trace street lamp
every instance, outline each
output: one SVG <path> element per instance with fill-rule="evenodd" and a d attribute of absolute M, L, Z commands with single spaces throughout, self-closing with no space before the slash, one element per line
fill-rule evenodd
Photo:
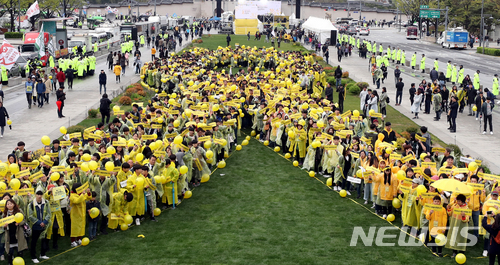
<path fill-rule="evenodd" d="M 484 50 L 484 13 L 483 15 L 484 7 L 484 0 L 482 0 L 481 15 L 481 22 L 480 31 L 481 44 L 483 48 L 482 49 L 482 53 L 483 55 L 485 51 Z"/>

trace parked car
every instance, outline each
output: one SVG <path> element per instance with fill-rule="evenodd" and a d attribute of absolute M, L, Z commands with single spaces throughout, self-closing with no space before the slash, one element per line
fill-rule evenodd
<path fill-rule="evenodd" d="M 369 28 L 363 27 L 362 27 L 359 32 L 359 35 L 364 35 L 368 36 L 370 32 Z"/>
<path fill-rule="evenodd" d="M 20 76 L 24 78 L 26 77 L 25 70 L 25 66 L 26 68 L 27 61 L 24 57 L 20 56 L 16 62 L 9 71 L 8 77 L 15 77 Z"/>
<path fill-rule="evenodd" d="M 355 27 L 349 27 L 347 30 L 347 34 L 352 35 L 357 35 L 357 32 Z"/>

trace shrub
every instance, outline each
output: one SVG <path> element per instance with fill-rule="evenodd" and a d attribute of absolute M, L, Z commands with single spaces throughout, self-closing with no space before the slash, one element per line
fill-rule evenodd
<path fill-rule="evenodd" d="M 137 92 L 137 94 L 143 97 L 146 97 L 147 93 L 145 92 L 147 91 L 141 90 Z"/>
<path fill-rule="evenodd" d="M 419 128 L 415 127 L 408 127 L 404 130 L 410 134 L 412 133 L 416 133 L 419 132 Z"/>
<path fill-rule="evenodd" d="M 67 134 L 69 134 L 77 132 L 84 132 L 84 131 L 86 128 L 84 126 L 80 125 L 73 125 L 75 126 L 71 126 L 67 128 Z"/>
<path fill-rule="evenodd" d="M 348 78 L 349 76 L 349 72 L 347 71 L 342 73 L 342 78 Z"/>
<path fill-rule="evenodd" d="M 410 133 L 406 131 L 401 132 L 400 134 L 404 139 L 409 140 L 411 137 Z"/>
<path fill-rule="evenodd" d="M 356 84 L 352 83 L 347 85 L 349 86 L 349 89 L 348 90 L 351 94 L 356 95 L 360 95 L 358 94 L 362 91 L 361 90 Z"/>
<path fill-rule="evenodd" d="M 203 43 L 203 40 L 202 39 L 198 39 L 197 42 L 198 43 Z"/>
<path fill-rule="evenodd" d="M 125 91 L 124 95 L 129 96 L 135 93 L 137 93 L 137 89 L 135 87 L 131 87 L 129 88 Z"/>
<path fill-rule="evenodd" d="M 490 48 L 484 48 L 484 53 L 488 55 L 496 56 L 500 56 L 500 49 Z M 482 53 L 483 51 L 483 47 L 477 47 L 477 51 L 475 52 L 479 53 Z"/>
<path fill-rule="evenodd" d="M 192 43 L 197 43 L 197 40 L 192 40 Z"/>
<path fill-rule="evenodd" d="M 404 144 L 407 139 L 406 137 L 399 137 L 399 139 L 398 137 L 396 141 L 397 147 L 398 149 L 402 149 L 403 144 Z M 409 134 L 408 135 L 409 137 Z"/>
<path fill-rule="evenodd" d="M 99 113 L 98 109 L 90 109 L 89 108 L 88 113 L 89 118 L 96 118 L 98 113 Z"/>
<path fill-rule="evenodd" d="M 335 77 L 327 77 L 326 80 L 330 85 L 334 86 L 336 85 L 336 81 Z"/>
<path fill-rule="evenodd" d="M 122 105 L 131 105 L 132 101 L 132 99 L 128 96 L 122 96 L 119 100 L 118 102 Z"/>
<path fill-rule="evenodd" d="M 323 61 L 323 58 L 320 56 L 315 56 L 315 60 L 318 61 Z"/>
<path fill-rule="evenodd" d="M 21 38 L 23 37 L 23 33 L 19 32 L 5 32 L 4 35 L 6 39 L 11 38 Z"/>
<path fill-rule="evenodd" d="M 370 85 L 366 82 L 359 82 L 355 84 L 359 87 L 360 87 L 360 89 L 368 88 L 369 86 Z"/>

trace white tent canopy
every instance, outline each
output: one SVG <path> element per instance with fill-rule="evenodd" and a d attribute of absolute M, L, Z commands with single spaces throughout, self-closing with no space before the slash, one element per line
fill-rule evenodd
<path fill-rule="evenodd" d="M 325 43 L 328 38 L 330 38 L 332 29 L 333 30 L 337 30 L 337 29 L 329 20 L 316 17 L 309 17 L 306 22 L 302 23 L 302 28 L 313 32 L 317 34 L 321 43 Z"/>

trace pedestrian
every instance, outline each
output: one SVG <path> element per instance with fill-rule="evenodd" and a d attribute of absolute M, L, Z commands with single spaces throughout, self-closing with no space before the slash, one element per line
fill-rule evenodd
<path fill-rule="evenodd" d="M 114 68 L 114 72 L 116 77 L 116 83 L 120 83 L 120 76 L 122 69 L 120 65 L 118 64 L 116 64 Z"/>
<path fill-rule="evenodd" d="M 100 110 L 102 118 L 102 123 L 104 124 L 108 124 L 110 119 L 110 106 L 112 102 L 109 99 L 107 94 L 105 93 L 104 93 L 100 101 Z"/>
<path fill-rule="evenodd" d="M 58 91 L 56 93 L 57 102 L 56 103 L 58 107 L 58 117 L 61 118 L 65 117 L 62 113 L 62 112 L 64 105 L 64 101 L 66 98 L 65 94 L 67 94 L 62 90 L 65 88 L 60 87 Z"/>
<path fill-rule="evenodd" d="M 120 59 L 120 65 L 122 70 L 122 74 L 125 75 L 126 63 L 126 57 L 124 56 L 123 55 Z"/>
<path fill-rule="evenodd" d="M 30 110 L 33 98 L 33 92 L 35 84 L 34 83 L 34 78 L 32 77 L 28 77 L 26 82 L 25 83 L 25 90 L 28 103 L 29 107 Z"/>
<path fill-rule="evenodd" d="M 63 70 L 61 69 L 63 68 L 59 68 L 59 72 L 57 73 L 56 78 L 59 84 L 59 87 L 64 87 L 64 83 L 66 79 L 66 76 Z"/>
<path fill-rule="evenodd" d="M 328 63 L 329 65 L 329 49 L 327 49 L 325 53 L 324 53 L 327 65 Z"/>
<path fill-rule="evenodd" d="M 46 87 L 44 82 L 42 82 L 42 79 L 38 79 L 36 85 L 36 91 L 38 95 L 37 99 L 38 101 L 38 107 L 40 108 L 44 107 L 43 106 L 45 95 Z"/>
<path fill-rule="evenodd" d="M 335 70 L 334 74 L 336 81 L 336 87 L 339 87 L 341 84 L 342 72 L 342 68 L 338 65 Z"/>
<path fill-rule="evenodd" d="M 375 88 L 379 89 L 380 88 L 380 84 L 381 80 L 383 77 L 383 72 L 380 68 L 376 68 L 373 73 L 375 81 L 376 86 L 378 86 Z"/>
<path fill-rule="evenodd" d="M 449 108 L 448 117 L 449 115 L 450 127 L 448 128 L 452 134 L 456 132 L 456 119 L 458 112 L 459 105 L 458 102 L 458 97 L 454 96 L 451 98 L 451 102 Z"/>
<path fill-rule="evenodd" d="M 339 108 L 341 113 L 343 113 L 343 108 L 345 97 L 345 87 L 342 85 L 338 85 L 336 91 L 338 94 L 338 108 Z"/>
<path fill-rule="evenodd" d="M 327 82 L 327 85 L 325 89 L 325 95 L 326 99 L 330 101 L 331 103 L 333 100 L 333 89 L 330 83 Z"/>
<path fill-rule="evenodd" d="M 156 50 L 154 46 L 151 48 L 151 58 L 153 59 L 151 59 L 154 63 L 155 58 Z M 116 63 L 114 64 L 116 65 Z M 116 70 L 116 66 L 115 67 Z"/>
<path fill-rule="evenodd" d="M 7 111 L 5 107 L 3 106 L 3 102 L 0 101 L 0 138 L 3 138 L 4 130 L 4 129 L 6 125 L 8 120 L 9 120 L 9 116 Z M 7 122 L 6 120 L 7 118 Z"/>
<path fill-rule="evenodd" d="M 381 93 L 379 101 L 380 101 L 380 109 L 383 119 L 385 119 L 386 115 L 386 108 L 388 101 L 389 103 L 389 98 L 387 94 L 387 90 L 386 87 L 382 87 L 382 93 Z"/>
<path fill-rule="evenodd" d="M 482 108 L 484 101 L 485 103 L 485 98 L 482 91 L 480 91 L 478 95 L 477 95 L 475 99 L 475 103 L 474 103 L 477 109 L 476 110 L 476 119 L 477 121 L 479 117 L 482 113 Z"/>
<path fill-rule="evenodd" d="M 248 32 L 247 35 L 247 41 L 251 40 L 250 39 L 250 32 Z M 229 45 L 228 44 L 228 46 L 229 46 Z"/>
<path fill-rule="evenodd" d="M 341 62 L 342 56 L 343 51 L 341 46 L 338 46 L 337 49 L 338 62 Z"/>
<path fill-rule="evenodd" d="M 422 93 L 420 89 L 419 88 L 416 92 L 415 97 L 414 95 L 413 102 L 411 108 L 412 113 L 413 113 L 416 115 L 412 118 L 415 119 L 419 119 L 418 114 L 420 110 L 420 106 L 422 99 Z"/>
<path fill-rule="evenodd" d="M 491 210 L 487 212 L 487 216 L 484 216 L 482 222 L 482 226 L 489 234 L 489 240 L 485 238 L 485 248 L 487 245 L 487 249 L 485 251 L 489 257 L 489 264 L 491 265 L 495 264 L 495 260 L 499 259 L 500 264 L 500 240 L 497 239 L 500 232 L 500 214 L 494 214 Z M 494 194 L 498 198 L 498 193 L 495 189 L 492 193 L 492 198 Z M 490 224 L 488 223 L 494 221 Z M 494 199 L 489 199 L 492 200 Z M 494 207 L 489 207 L 492 208 Z"/>
<path fill-rule="evenodd" d="M 488 97 L 481 107 L 481 119 L 484 114 L 484 127 L 483 134 L 486 134 L 487 129 L 487 125 L 489 124 L 490 130 L 490 134 L 493 134 L 492 119 L 492 111 L 495 106 L 494 102 L 492 101 L 490 97 Z"/>
<path fill-rule="evenodd" d="M 400 78 L 401 73 L 401 69 L 400 71 L 399 66 L 396 66 L 396 69 L 394 70 L 395 82 L 397 84 Z"/>
<path fill-rule="evenodd" d="M 142 56 L 138 55 L 135 60 L 134 62 L 135 70 L 135 74 L 139 74 L 140 73 L 140 69 L 142 65 L 141 57 Z M 167 50 L 166 52 L 168 52 Z"/>
<path fill-rule="evenodd" d="M 23 251 L 28 249 L 28 244 L 26 238 L 24 234 L 24 229 L 25 219 L 23 216 L 23 220 L 19 223 L 13 222 L 5 225 L 3 228 L 5 230 L 4 234 L 5 250 L 8 251 L 8 263 L 13 264 L 14 251 L 18 250 L 17 251 L 17 256 L 20 256 Z M 14 216 L 18 213 L 24 214 L 17 204 L 13 199 L 8 199 L 5 205 L 5 208 L 3 212 L 3 218 Z"/>
<path fill-rule="evenodd" d="M 75 247 L 81 244 L 81 237 L 85 235 L 86 219 L 86 204 L 85 202 L 91 198 L 91 194 L 90 189 L 84 190 L 79 193 L 77 191 L 78 188 L 82 186 L 80 183 L 74 183 L 71 190 L 70 201 L 70 205 L 71 209 L 70 213 L 71 225 L 71 231 L 70 235 L 71 243 L 71 247 Z"/>
<path fill-rule="evenodd" d="M 101 95 L 102 93 L 102 87 L 104 87 L 104 92 L 106 95 L 106 90 L 107 76 L 104 71 L 105 70 L 101 70 L 101 72 L 99 76 L 100 93 Z"/>
<path fill-rule="evenodd" d="M 54 82 L 50 79 L 49 78 L 45 73 L 43 81 L 45 84 L 46 88 L 46 92 L 44 94 L 45 99 L 45 103 L 49 104 L 49 101 L 50 93 L 54 91 L 51 89 L 53 89 L 52 85 Z"/>
<path fill-rule="evenodd" d="M 440 92 L 441 92 L 439 87 L 438 87 L 434 90 L 433 94 L 433 98 L 432 98 L 434 110 L 436 114 L 436 116 L 434 119 L 434 121 L 439 121 L 442 109 L 442 97 Z"/>
<path fill-rule="evenodd" d="M 74 75 L 76 71 L 77 70 L 72 69 L 72 66 L 68 66 L 68 69 L 66 69 L 65 73 L 67 81 L 68 81 L 68 89 L 72 89 L 73 83 Z M 64 88 L 64 86 L 61 87 Z"/>
<path fill-rule="evenodd" d="M 401 105 L 402 98 L 404 86 L 404 83 L 402 81 L 402 77 L 401 79 L 399 76 L 398 81 L 396 84 L 396 104 L 394 105 L 398 106 Z"/>
<path fill-rule="evenodd" d="M 41 238 L 41 246 L 40 259 L 46 260 L 50 258 L 46 256 L 46 253 L 49 249 L 49 239 L 46 238 L 47 228 L 50 228 L 51 213 L 49 204 L 43 197 L 44 194 L 42 190 L 38 190 L 36 193 L 35 198 L 28 206 L 28 214 L 27 219 L 31 226 L 32 232 L 30 248 L 30 252 L 33 263 L 39 263 L 39 260 L 37 258 L 36 251 L 38 239 Z"/>
<path fill-rule="evenodd" d="M 230 34 L 227 34 L 226 38 L 227 46 L 230 46 L 231 39 Z"/>
<path fill-rule="evenodd" d="M 89 232 L 89 239 L 92 240 L 96 238 L 97 232 L 97 227 L 99 219 L 99 215 L 93 219 L 90 215 L 91 209 L 94 208 L 98 209 L 100 213 L 101 211 L 100 201 L 96 200 L 97 194 L 95 191 L 92 191 L 91 196 L 92 196 L 90 200 L 86 202 L 87 219 Z"/>
<path fill-rule="evenodd" d="M 424 93 L 425 91 L 425 104 L 424 113 L 426 114 L 430 114 L 432 98 L 432 93 L 433 93 L 430 82 L 429 84 L 428 82 L 427 88 L 426 86 Z"/>
<path fill-rule="evenodd" d="M 110 53 L 109 53 L 107 58 L 108 70 L 112 70 L 113 68 L 113 53 L 111 50 Z M 149 47 L 149 44 L 148 45 Z"/>

